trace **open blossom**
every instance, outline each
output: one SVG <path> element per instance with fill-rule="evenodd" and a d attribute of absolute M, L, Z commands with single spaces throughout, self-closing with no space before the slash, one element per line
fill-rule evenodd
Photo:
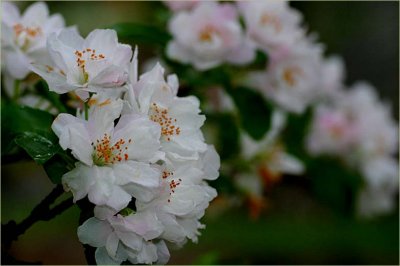
<path fill-rule="evenodd" d="M 248 63 L 252 61 L 255 55 L 254 49 L 246 39 L 239 23 L 237 12 L 234 6 L 230 4 L 221 4 L 207 1 L 200 4 L 190 11 L 184 11 L 176 13 L 169 23 L 169 29 L 173 36 L 173 40 L 167 45 L 167 54 L 170 58 L 183 63 L 193 64 L 196 69 L 203 70 L 212 68 L 226 62 L 239 65 Z"/>
<path fill-rule="evenodd" d="M 60 144 L 63 149 L 71 149 L 72 153 L 79 161 L 74 169 L 63 176 L 63 185 L 74 193 L 74 202 L 88 195 L 90 201 L 98 205 L 106 205 L 118 210 L 127 206 L 132 196 L 146 201 L 152 198 L 151 190 L 159 186 L 158 177 L 159 171 L 148 164 L 156 161 L 163 155 L 159 150 L 159 126 L 146 118 L 135 115 L 120 115 L 123 105 L 121 100 L 115 101 L 108 100 L 95 107 L 89 115 L 89 121 L 67 114 L 60 114 L 53 123 L 52 128 L 60 140 Z M 114 127 L 114 121 L 119 118 L 118 124 Z"/>
<path fill-rule="evenodd" d="M 2 65 L 4 66 L 6 74 L 15 79 L 23 79 L 31 72 L 30 67 L 31 62 L 37 62 L 46 63 L 50 60 L 46 50 L 46 40 L 51 33 L 56 32 L 64 28 L 64 20 L 61 15 L 57 14 L 49 16 L 49 12 L 45 3 L 41 2 L 35 3 L 29 6 L 22 16 L 18 9 L 13 3 L 7 2 L 2 2 L 2 32 L 1 36 L 2 54 Z"/>
<path fill-rule="evenodd" d="M 250 85 L 261 92 L 266 98 L 272 100 L 285 110 L 296 113 L 302 113 L 316 98 L 319 94 L 321 83 L 322 46 L 314 43 L 312 39 L 308 38 L 300 41 L 293 46 L 286 53 L 271 61 L 265 71 L 251 73 L 248 78 Z"/>
<path fill-rule="evenodd" d="M 70 29 L 66 29 L 57 34 L 53 34 L 49 36 L 47 43 L 47 48 L 52 60 L 51 64 L 34 64 L 31 69 L 44 78 L 49 85 L 49 89 L 58 93 L 66 93 L 70 91 L 102 92 L 111 90 L 116 92 L 123 87 L 128 78 L 128 68 L 130 60 L 132 56 L 132 48 L 128 45 L 118 43 L 117 35 L 114 30 L 103 30 L 97 29 L 88 34 L 86 39 L 82 38 L 75 30 Z M 82 98 L 88 98 L 88 93 L 82 93 Z"/>
<path fill-rule="evenodd" d="M 161 143 L 161 150 L 166 153 L 168 158 L 178 158 L 197 159 L 200 153 L 206 151 L 207 147 L 204 141 L 203 135 L 200 129 L 205 120 L 205 116 L 200 114 L 199 101 L 195 96 L 182 97 L 177 97 L 178 86 L 178 81 L 176 75 L 169 75 L 166 82 L 164 78 L 164 70 L 158 63 L 152 70 L 142 75 L 137 82 L 137 67 L 132 67 L 130 90 L 128 94 L 131 112 L 148 116 L 150 120 L 160 125 Z"/>
<path fill-rule="evenodd" d="M 304 31 L 300 26 L 302 17 L 300 13 L 294 9 L 290 8 L 287 1 L 276 0 L 272 1 L 239 1 L 238 4 L 239 10 L 243 15 L 245 23 L 247 35 L 255 44 L 258 48 L 267 52 L 270 57 L 275 57 L 275 54 L 283 52 L 296 43 L 304 35 Z"/>
<path fill-rule="evenodd" d="M 90 218 L 78 228 L 78 236 L 81 242 L 97 248 L 95 254 L 96 262 L 100 265 L 120 264 L 127 259 L 134 264 L 151 264 L 155 262 L 162 264 L 166 263 L 169 258 L 169 252 L 164 241 L 160 240 L 152 241 L 161 234 L 164 228 L 154 212 L 133 212 L 126 216 L 119 214 L 115 214 L 112 210 L 102 207 L 95 207 L 95 217 Z"/>

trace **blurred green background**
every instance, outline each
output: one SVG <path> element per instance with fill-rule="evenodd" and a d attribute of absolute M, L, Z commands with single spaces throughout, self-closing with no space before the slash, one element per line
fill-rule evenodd
<path fill-rule="evenodd" d="M 361 220 L 336 213 L 316 199 L 312 193 L 308 182 L 300 177 L 286 176 L 279 185 L 269 192 L 269 210 L 257 221 L 251 220 L 243 208 L 225 208 L 225 200 L 217 199 L 207 211 L 207 215 L 203 220 L 207 227 L 202 233 L 198 244 L 188 243 L 183 249 L 171 251 L 170 264 L 380 264 L 399 264 L 399 213 L 373 220 Z M 301 11 L 310 30 L 318 33 L 320 41 L 326 44 L 328 54 L 338 54 L 344 58 L 347 69 L 346 83 L 350 85 L 356 80 L 367 80 L 377 88 L 382 98 L 393 106 L 393 113 L 398 119 L 399 79 L 399 15 L 399 2 L 317 2 L 294 2 L 290 4 Z M 49 222 L 39 222 L 32 227 L 12 245 L 11 254 L 20 260 L 50 264 L 86 264 L 83 249 L 76 236 L 79 214 L 79 209 L 75 206 Z M 162 3 L 152 2 L 54 2 L 48 2 L 51 13 L 61 13 L 65 18 L 67 25 L 77 25 L 83 36 L 95 28 L 104 28 L 118 22 L 129 22 L 154 23 L 154 9 L 163 7 Z M 14 219 L 18 222 L 25 218 L 36 204 L 51 191 L 53 186 L 41 167 L 27 161 L 22 163 L 2 165 L 2 224 Z M 153 55 L 152 47 L 141 45 L 139 56 L 140 63 Z M 17 4 L 23 9 L 31 3 L 21 2 Z"/>

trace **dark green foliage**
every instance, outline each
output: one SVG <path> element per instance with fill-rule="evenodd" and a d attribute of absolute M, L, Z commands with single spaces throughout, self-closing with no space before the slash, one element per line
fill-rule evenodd
<path fill-rule="evenodd" d="M 241 126 L 252 138 L 256 140 L 260 140 L 266 133 L 270 128 L 272 111 L 272 107 L 266 102 L 261 94 L 255 91 L 248 88 L 242 87 L 238 87 L 230 90 L 228 92 L 232 97 L 237 107 L 240 111 L 239 113 Z"/>

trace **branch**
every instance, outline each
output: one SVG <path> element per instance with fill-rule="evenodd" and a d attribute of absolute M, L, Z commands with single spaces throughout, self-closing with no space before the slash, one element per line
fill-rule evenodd
<path fill-rule="evenodd" d="M 12 242 L 18 239 L 19 236 L 25 233 L 25 231 L 38 221 L 46 221 L 50 220 L 67 209 L 73 205 L 72 198 L 65 200 L 50 210 L 50 206 L 64 191 L 61 185 L 57 185 L 50 193 L 50 194 L 39 203 L 32 211 L 28 217 L 18 224 L 13 220 L 2 226 L 2 230 L 4 233 L 2 237 L 2 245 L 7 249 L 10 247 Z"/>

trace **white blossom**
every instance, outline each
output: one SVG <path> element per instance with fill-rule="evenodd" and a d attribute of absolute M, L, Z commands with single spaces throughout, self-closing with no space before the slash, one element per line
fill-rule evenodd
<path fill-rule="evenodd" d="M 192 64 L 197 70 L 204 70 L 212 68 L 226 62 L 241 65 L 246 64 L 252 61 L 255 55 L 254 49 L 250 43 L 245 37 L 238 20 L 237 11 L 233 5 L 229 4 L 221 4 L 214 2 L 207 1 L 199 4 L 190 11 L 177 12 L 170 21 L 169 26 L 169 30 L 173 36 L 173 40 L 168 45 L 166 49 L 167 54 L 170 58 L 185 64 Z"/>
<path fill-rule="evenodd" d="M 93 31 L 84 39 L 78 34 L 76 30 L 66 29 L 57 34 L 54 33 L 49 36 L 47 43 L 47 48 L 53 62 L 47 65 L 37 64 L 32 65 L 32 70 L 44 78 L 49 85 L 49 89 L 58 93 L 65 93 L 71 91 L 77 91 L 83 99 L 88 98 L 88 92 L 95 92 L 114 91 L 118 94 L 128 79 L 128 67 L 132 54 L 132 48 L 128 45 L 118 43 L 117 35 L 114 30 L 103 30 L 97 29 Z"/>

